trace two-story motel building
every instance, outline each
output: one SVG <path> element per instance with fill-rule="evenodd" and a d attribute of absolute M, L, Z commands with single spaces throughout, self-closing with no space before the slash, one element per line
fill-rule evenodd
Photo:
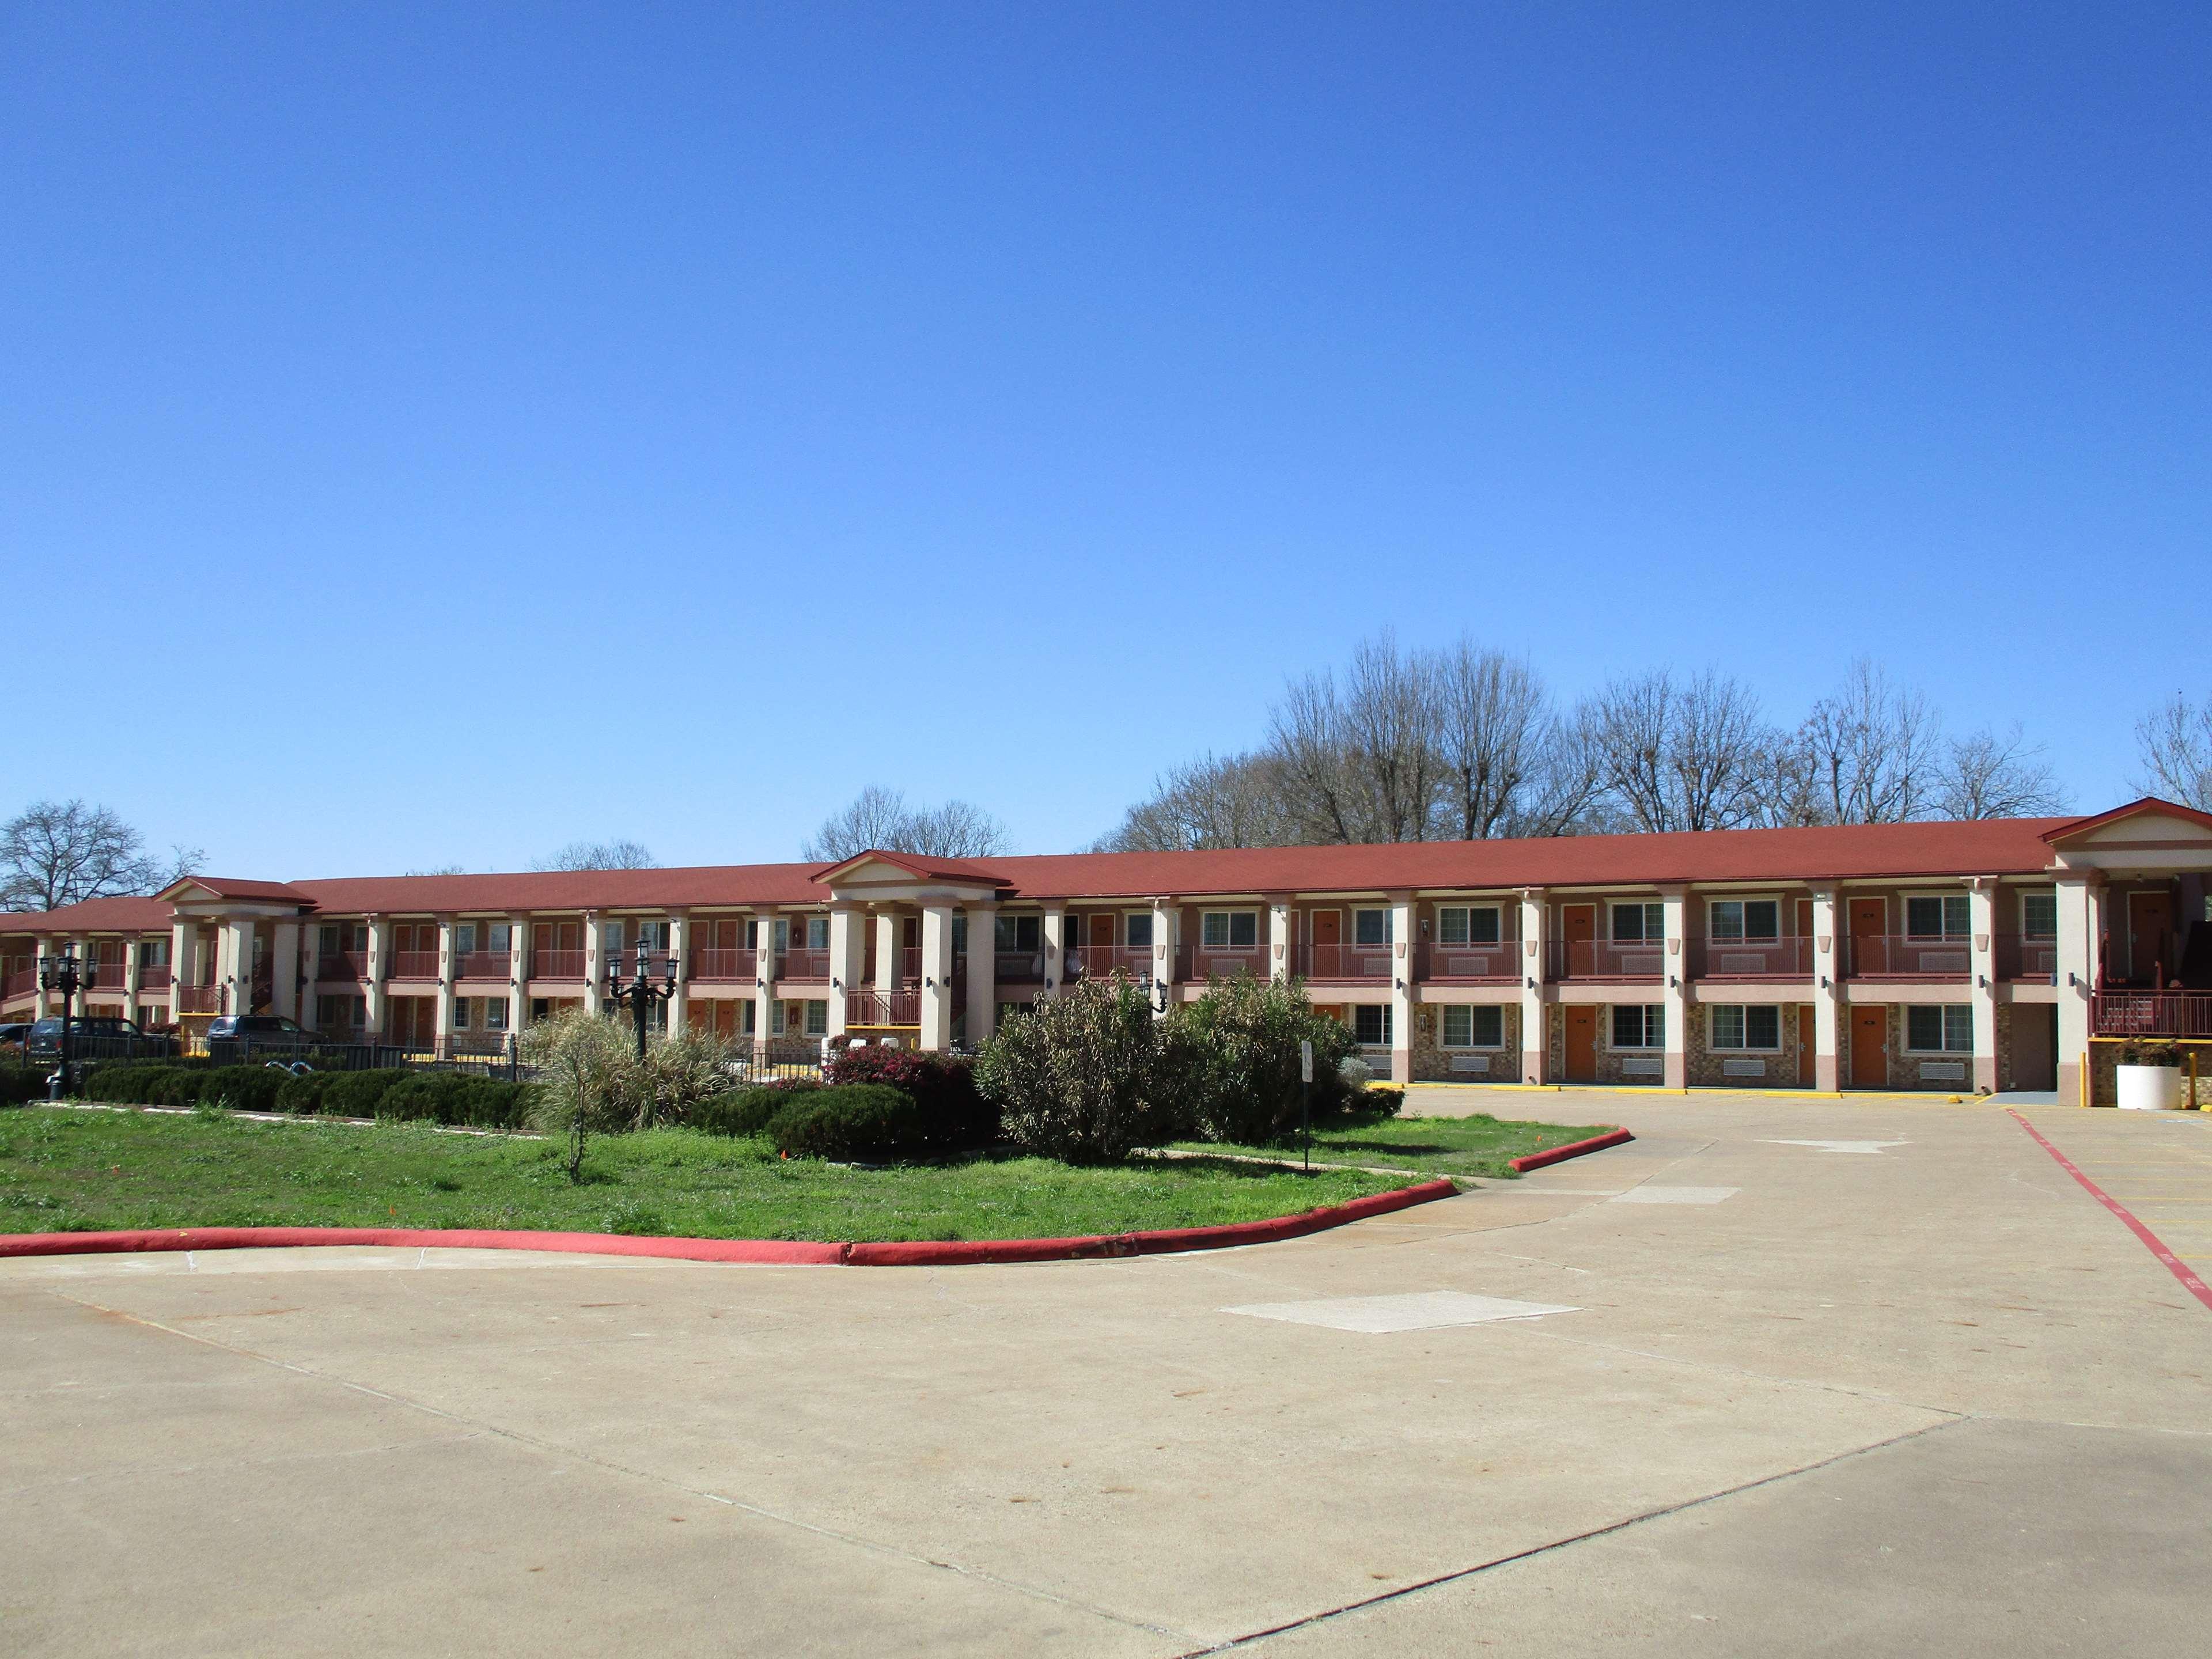
<path fill-rule="evenodd" d="M 1977 1091 L 2047 1088 L 2085 1098 L 2101 1040 L 2138 1035 L 2212 1040 L 2212 815 L 2148 799 L 2094 817 L 1488 842 L 939 860 L 872 851 L 840 863 L 269 882 L 187 877 L 154 898 L 101 898 L 47 914 L 0 916 L 5 1018 L 48 1012 L 34 961 L 67 947 L 100 963 L 88 1010 L 188 1029 L 224 1011 L 276 1012 L 338 1038 L 457 1053 L 483 1050 L 558 1008 L 599 1006 L 608 967 L 674 961 L 671 1027 L 708 1026 L 735 1041 L 874 1037 L 937 1048 L 981 1042 L 1006 1012 L 1085 977 L 1126 972 L 1165 1004 L 1231 973 L 1301 977 L 1395 1079 Z"/>

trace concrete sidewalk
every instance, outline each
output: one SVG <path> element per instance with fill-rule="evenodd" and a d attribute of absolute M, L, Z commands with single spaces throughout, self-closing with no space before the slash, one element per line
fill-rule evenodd
<path fill-rule="evenodd" d="M 858 1271 L 342 1250 L 0 1262 L 0 1399 L 5 1399 L 0 1650 L 46 1653 L 884 1653 L 1183 1655 L 1237 1642 L 1281 1652 L 2193 1652 L 2212 1602 L 2197 1564 L 2212 1519 L 2212 1316 L 2002 1110 L 1911 1102 L 1530 1094 L 1508 1115 L 1629 1124 L 1635 1144 L 1455 1199 L 1288 1244 L 1187 1256 L 1007 1267 Z M 2176 1215 L 2212 1193 L 2212 1124 L 2046 1109 L 2026 1114 L 2058 1145 L 2153 1170 Z M 1463 1323 L 1500 1301 L 1570 1310 Z"/>

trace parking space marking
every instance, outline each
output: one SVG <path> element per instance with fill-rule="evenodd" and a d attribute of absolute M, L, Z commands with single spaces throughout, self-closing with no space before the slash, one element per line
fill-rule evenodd
<path fill-rule="evenodd" d="M 1645 1185 L 1619 1194 L 1612 1201 L 1619 1203 L 1700 1205 L 1717 1204 L 1737 1194 L 1741 1189 L 1731 1187 L 1656 1187 Z"/>
<path fill-rule="evenodd" d="M 2121 1203 L 2111 1197 L 2019 1113 L 2008 1108 L 2008 1115 L 2067 1171 L 2080 1185 L 2125 1225 L 2202 1304 L 2212 1310 L 2212 1288 Z"/>
<path fill-rule="evenodd" d="M 1832 1152 L 1880 1156 L 1887 1148 L 1911 1144 L 1908 1140 L 1769 1139 L 1763 1144 L 1810 1147 Z"/>
<path fill-rule="evenodd" d="M 1518 1301 L 1448 1291 L 1245 1305 L 1221 1309 L 1221 1312 L 1365 1334 L 1382 1334 L 1442 1328 L 1580 1311 L 1577 1308 Z"/>

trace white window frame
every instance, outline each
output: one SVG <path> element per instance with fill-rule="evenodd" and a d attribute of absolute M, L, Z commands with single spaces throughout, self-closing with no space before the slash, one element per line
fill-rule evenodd
<path fill-rule="evenodd" d="M 1361 1046 L 1366 1048 L 1386 1048 L 1395 1046 L 1395 1011 L 1392 1004 L 1354 1004 L 1352 1012 L 1352 1023 L 1355 1036 Z M 1378 1016 L 1382 1035 L 1378 1041 L 1371 1041 L 1358 1036 L 1360 1018 L 1371 1012 Z"/>
<path fill-rule="evenodd" d="M 1453 1050 L 1501 1050 L 1504 1047 L 1502 1006 L 1493 1004 L 1442 1004 L 1439 1024 L 1439 1047 Z M 1478 1010 L 1487 1012 L 1498 1022 L 1497 1041 L 1481 1042 L 1476 1040 L 1474 1016 Z M 1451 1022 L 1455 1014 L 1463 1017 L 1468 1024 L 1464 1041 L 1455 1041 L 1451 1033 Z"/>
<path fill-rule="evenodd" d="M 474 953 L 477 950 L 477 926 L 472 921 L 454 923 L 454 940 L 453 948 L 455 956 L 465 956 Z"/>
<path fill-rule="evenodd" d="M 809 915 L 805 918 L 805 948 L 810 950 L 828 950 L 830 943 L 830 918 L 826 915 Z"/>
<path fill-rule="evenodd" d="M 1783 1022 L 1778 1004 L 1709 1005 L 1706 1046 L 1711 1051 L 1727 1053 L 1779 1054 L 1783 1048 Z M 1762 1044 L 1751 1042 L 1750 1023 L 1753 1010 L 1763 1010 L 1771 1014 L 1775 1023 L 1772 1042 Z M 1722 1016 L 1735 1016 L 1735 1040 L 1731 1042 L 1723 1037 Z"/>
<path fill-rule="evenodd" d="M 1940 893 L 1909 893 L 1904 896 L 1904 937 L 1911 941 L 1952 942 L 1970 939 L 1972 932 L 1971 901 L 1966 893 L 1943 892 Z M 1933 933 L 1915 932 L 1911 920 L 1913 905 L 1935 902 L 1940 908 L 1939 931 Z M 1955 933 L 1951 927 L 1954 913 L 1965 919 Z"/>
<path fill-rule="evenodd" d="M 828 1000 L 824 999 L 809 999 L 805 1003 L 805 1012 L 803 1018 L 803 1035 L 811 1037 L 827 1036 L 829 1028 Z"/>
<path fill-rule="evenodd" d="M 1389 947 L 1395 944 L 1395 907 L 1356 907 L 1352 912 L 1353 927 L 1352 949 L 1370 950 Z M 1361 922 L 1367 916 L 1381 917 L 1381 938 L 1374 941 L 1361 939 Z"/>
<path fill-rule="evenodd" d="M 452 1030 L 465 1031 L 471 1029 L 472 998 L 457 997 L 453 1000 Z"/>
<path fill-rule="evenodd" d="M 1907 1054 L 1952 1055 L 1973 1054 L 1973 1007 L 1971 1003 L 1907 1004 L 1905 1013 L 1905 1050 Z M 1942 1029 L 1941 1046 L 1933 1048 L 1914 1046 L 1912 1033 L 1913 1014 L 1923 1010 L 1940 1011 Z"/>
<path fill-rule="evenodd" d="M 508 1003 L 506 998 L 484 998 L 484 1030 L 505 1031 L 507 1026 Z"/>
<path fill-rule="evenodd" d="M 1492 903 L 1439 904 L 1437 908 L 1437 933 L 1438 944 L 1463 947 L 1494 945 L 1504 942 L 1502 904 Z M 1492 937 L 1480 940 L 1473 937 L 1472 919 L 1477 912 L 1486 912 L 1493 920 Z M 1450 937 L 1444 917 L 1455 914 L 1462 917 L 1462 937 L 1455 939 Z"/>
<path fill-rule="evenodd" d="M 1121 938 L 1125 949 L 1150 951 L 1155 945 L 1154 915 L 1151 910 L 1132 910 L 1121 913 Z M 1141 939 L 1135 936 L 1140 929 L 1143 934 Z"/>
<path fill-rule="evenodd" d="M 1608 1049 L 1614 1052 L 1643 1054 L 1663 1050 L 1665 1046 L 1664 1021 L 1665 1004 L 1607 1004 L 1607 1035 Z M 1618 1017 L 1620 1011 L 1630 1008 L 1637 1009 L 1642 1017 L 1643 1041 L 1632 1043 L 1624 1043 L 1619 1041 Z"/>
<path fill-rule="evenodd" d="M 2020 891 L 2017 914 L 2021 937 L 2025 940 L 2038 943 L 2055 943 L 2057 933 L 2057 902 L 2056 888 L 2027 888 Z M 2027 908 L 2031 901 L 2046 901 L 2051 908 L 2051 924 L 2049 933 L 2031 932 Z"/>
<path fill-rule="evenodd" d="M 1200 917 L 1200 948 L 1205 951 L 1231 952 L 1243 951 L 1256 951 L 1260 945 L 1259 912 L 1252 908 L 1204 910 Z M 1240 920 L 1249 923 L 1252 936 L 1249 941 L 1240 945 L 1235 940 L 1236 923 Z M 1210 938 L 1212 924 L 1218 917 L 1222 923 L 1223 939 L 1217 943 Z"/>
<path fill-rule="evenodd" d="M 1706 938 L 1714 943 L 1756 945 L 1773 942 L 1784 938 L 1784 906 L 1780 896 L 1757 894 L 1713 896 L 1707 899 Z M 1771 935 L 1752 935 L 1742 930 L 1732 934 L 1721 933 L 1718 924 L 1718 914 L 1722 906 L 1734 906 L 1737 908 L 1739 930 L 1746 924 L 1745 910 L 1754 904 L 1769 904 L 1774 908 L 1775 930 Z"/>
<path fill-rule="evenodd" d="M 1607 902 L 1607 942 L 1648 945 L 1662 943 L 1665 937 L 1664 903 L 1661 901 L 1613 900 Z M 1620 914 L 1627 908 L 1639 911 L 1639 926 L 1643 930 L 1641 937 L 1632 939 L 1624 939 L 1618 931 Z M 1657 932 L 1651 931 L 1655 914 L 1657 920 Z"/>

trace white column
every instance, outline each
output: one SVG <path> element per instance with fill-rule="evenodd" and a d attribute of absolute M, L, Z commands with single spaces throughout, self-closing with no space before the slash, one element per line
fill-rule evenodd
<path fill-rule="evenodd" d="M 1838 931 L 1838 895 L 1834 886 L 1813 888 L 1813 988 L 1815 1017 L 1814 1088 L 1832 1093 L 1840 1088 L 1840 1036 L 1843 1027 L 1843 969 L 1844 945 Z"/>
<path fill-rule="evenodd" d="M 509 1035 L 518 1037 L 527 1024 L 529 1007 L 528 987 L 531 919 L 527 914 L 512 914 L 507 919 L 510 932 L 510 977 L 508 1000 Z"/>
<path fill-rule="evenodd" d="M 278 1017 L 290 1018 L 301 1024 L 299 993 L 301 925 L 296 919 L 283 919 L 273 923 L 270 949 L 272 960 L 272 1012 Z M 131 976 L 135 983 L 136 971 L 134 967 Z"/>
<path fill-rule="evenodd" d="M 434 1011 L 434 1037 L 440 1051 L 443 1053 L 452 1031 L 457 964 L 454 959 L 454 922 L 452 915 L 441 915 L 435 918 L 438 930 L 436 999 Z"/>
<path fill-rule="evenodd" d="M 950 1046 L 952 1016 L 952 907 L 949 902 L 933 901 L 922 906 L 922 981 L 921 993 L 920 1045 L 923 1049 L 941 1052 Z M 979 955 L 976 938 L 970 933 L 969 968 L 972 979 Z M 982 942 L 986 951 L 994 942 L 987 935 Z"/>
<path fill-rule="evenodd" d="M 364 988 L 365 1005 L 365 1034 L 371 1043 L 380 1041 L 388 1020 L 386 987 L 390 957 L 390 921 L 384 917 L 373 915 L 368 918 L 368 956 Z"/>
<path fill-rule="evenodd" d="M 690 966 L 689 944 L 688 914 L 672 909 L 668 915 L 669 957 L 676 970 L 672 994 L 668 1002 L 666 1034 L 672 1039 L 682 1035 L 687 1021 Z"/>
<path fill-rule="evenodd" d="M 1686 889 L 1661 890 L 1664 945 L 1662 962 L 1663 979 L 1663 1085 L 1669 1089 L 1686 1088 L 1686 1049 L 1688 997 L 1687 955 L 1686 949 Z"/>
<path fill-rule="evenodd" d="M 867 918 L 851 903 L 833 903 L 830 916 L 831 988 L 828 1010 L 828 1035 L 833 1037 L 845 1036 L 849 1029 L 849 996 L 860 987 L 866 967 L 866 931 Z"/>
<path fill-rule="evenodd" d="M 1522 1060 L 1521 1080 L 1525 1084 L 1547 1081 L 1548 1025 L 1543 987 L 1547 975 L 1547 896 L 1544 889 L 1523 889 L 1519 900 L 1522 981 L 1520 1015 Z"/>
<path fill-rule="evenodd" d="M 769 1042 L 774 1029 L 772 1018 L 775 986 L 775 911 L 769 909 L 757 910 L 753 919 L 756 931 L 756 1024 L 754 1036 L 757 1048 Z"/>
<path fill-rule="evenodd" d="M 1970 981 L 1972 1027 L 1972 1085 L 1978 1091 L 1994 1092 L 1999 1085 L 1997 1073 L 1996 1027 L 1996 902 L 1998 886 L 1994 878 L 1976 878 L 1969 883 L 1971 946 Z"/>
<path fill-rule="evenodd" d="M 1066 914 L 1064 906 L 1048 906 L 1042 913 L 1043 975 L 1039 996 L 1051 996 L 1066 978 Z"/>
<path fill-rule="evenodd" d="M 586 1012 L 599 1014 L 602 1008 L 602 943 L 600 934 L 600 917 L 597 912 L 587 910 L 582 914 L 585 986 L 583 1002 Z"/>
<path fill-rule="evenodd" d="M 1271 896 L 1268 902 L 1269 976 L 1277 981 L 1284 981 L 1291 976 L 1296 968 L 1291 904 L 1288 895 Z"/>
<path fill-rule="evenodd" d="M 137 1016 L 142 985 L 142 961 L 144 943 L 139 937 L 125 939 L 124 945 L 123 989 L 125 997 L 125 1017 L 135 1021 Z"/>
<path fill-rule="evenodd" d="M 179 1024 L 184 988 L 198 984 L 195 957 L 198 930 L 194 923 L 173 916 L 171 928 L 169 1014 L 171 1024 Z"/>
<path fill-rule="evenodd" d="M 228 988 L 224 1011 L 233 1014 L 252 1013 L 252 940 L 256 925 L 251 918 L 226 918 L 220 923 L 218 967 L 218 978 Z"/>
<path fill-rule="evenodd" d="M 1166 987 L 1168 1002 L 1172 1006 L 1177 975 L 1179 908 L 1172 896 L 1158 896 L 1152 901 L 1153 963 L 1151 975 L 1158 985 Z"/>
<path fill-rule="evenodd" d="M 2088 1103 L 2086 1066 L 2091 1037 L 2091 996 L 2097 981 L 2101 894 L 2097 877 L 2063 875 L 2057 883 L 2057 1096 L 2063 1104 L 2077 1104 Z"/>
<path fill-rule="evenodd" d="M 1402 1085 L 1412 1082 L 1414 1022 L 1416 907 L 1411 892 L 1389 894 L 1391 924 L 1391 988 L 1392 1081 Z"/>
<path fill-rule="evenodd" d="M 34 980 L 34 1018 L 42 1019 L 55 1017 L 55 998 L 41 983 L 43 974 Z M 34 956 L 33 969 L 39 969 L 45 957 L 56 953 L 54 942 L 50 937 L 38 936 L 33 939 Z"/>
<path fill-rule="evenodd" d="M 875 913 L 873 923 L 875 933 L 875 987 L 880 992 L 889 992 L 899 988 L 903 950 L 902 919 L 896 913 L 886 908 Z"/>
<path fill-rule="evenodd" d="M 997 1005 L 995 972 L 996 943 L 994 904 L 973 902 L 965 907 L 969 946 L 967 975 L 965 1042 L 969 1048 L 978 1048 L 994 1031 Z M 1047 971 L 1052 971 L 1048 958 Z"/>

